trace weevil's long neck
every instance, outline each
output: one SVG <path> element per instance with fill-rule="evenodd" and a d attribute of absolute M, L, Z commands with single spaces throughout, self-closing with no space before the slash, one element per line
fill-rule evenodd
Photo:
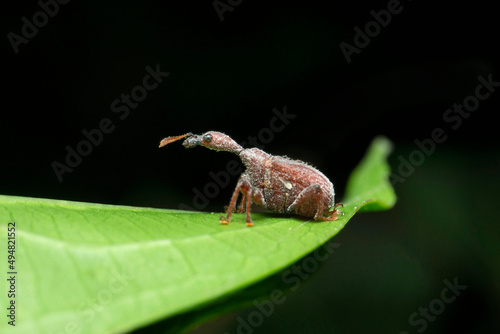
<path fill-rule="evenodd" d="M 227 136 L 222 136 L 216 139 L 217 140 L 216 147 L 214 147 L 215 150 L 220 151 L 225 151 L 234 153 L 238 155 L 240 155 L 240 153 L 243 149 L 243 147 L 236 143 L 234 140 Z"/>

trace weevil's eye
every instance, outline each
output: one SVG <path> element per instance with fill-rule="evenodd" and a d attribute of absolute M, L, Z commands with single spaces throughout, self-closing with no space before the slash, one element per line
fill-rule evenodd
<path fill-rule="evenodd" d="M 208 144 L 209 143 L 212 141 L 212 136 L 211 134 L 207 134 L 203 136 L 203 139 L 204 143 Z"/>

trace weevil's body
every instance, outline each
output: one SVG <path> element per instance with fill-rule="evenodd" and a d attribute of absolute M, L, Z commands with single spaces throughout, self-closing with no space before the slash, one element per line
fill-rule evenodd
<path fill-rule="evenodd" d="M 257 148 L 252 148 L 241 151 L 240 158 L 247 169 L 242 176 L 248 175 L 248 179 L 252 187 L 259 189 L 263 196 L 265 202 L 260 204 L 271 210 L 281 213 L 294 213 L 303 216 L 313 218 L 320 218 L 327 211 L 334 205 L 334 190 L 333 185 L 321 172 L 301 161 L 296 161 L 280 156 L 272 156 Z M 304 195 L 300 195 L 309 187 L 320 195 L 315 198 L 293 204 Z M 318 201 L 322 202 L 323 211 L 318 213 L 319 204 Z M 317 214 L 321 216 L 316 217 Z"/>
<path fill-rule="evenodd" d="M 334 186 L 323 173 L 303 162 L 283 157 L 271 155 L 257 148 L 244 149 L 224 133 L 210 131 L 202 135 L 194 135 L 188 134 L 181 136 L 165 138 L 160 147 L 179 139 L 189 136 L 182 144 L 188 149 L 199 145 L 219 151 L 227 151 L 237 154 L 245 165 L 246 169 L 239 179 L 228 208 L 227 217 L 221 217 L 221 223 L 228 224 L 235 208 L 240 191 L 243 195 L 238 211 L 243 212 L 246 206 L 247 220 L 247 225 L 253 226 L 250 215 L 250 208 L 252 202 L 280 213 L 291 213 L 318 220 L 335 220 L 341 212 L 335 208 L 343 204 L 334 205 Z"/>

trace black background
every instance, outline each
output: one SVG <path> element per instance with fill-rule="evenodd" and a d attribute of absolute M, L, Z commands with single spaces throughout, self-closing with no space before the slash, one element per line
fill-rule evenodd
<path fill-rule="evenodd" d="M 499 109 L 498 91 L 492 94 L 455 130 L 442 119 L 445 111 L 474 93 L 480 75 L 500 81 L 498 70 L 498 12 L 494 6 L 470 1 L 401 1 L 402 10 L 348 63 L 339 46 L 343 42 L 354 44 L 356 26 L 362 29 L 374 18 L 369 12 L 386 9 L 388 1 L 355 2 L 245 1 L 225 13 L 222 22 L 211 2 L 153 1 L 106 3 L 91 1 L 72 1 L 59 7 L 58 13 L 16 52 L 7 38 L 10 31 L 21 36 L 24 15 L 30 22 L 41 6 L 34 1 L 4 1 L 1 6 L 4 57 L 2 115 L 0 122 L 0 194 L 163 208 L 193 207 L 193 188 L 202 189 L 211 179 L 208 173 L 222 171 L 233 155 L 201 149 L 185 150 L 178 142 L 158 150 L 158 143 L 165 136 L 220 130 L 241 143 L 269 126 L 275 108 L 296 116 L 264 146 L 266 151 L 307 161 L 321 169 L 334 183 L 340 200 L 349 174 L 375 135 L 384 134 L 396 144 L 390 162 L 395 173 L 400 167 L 400 157 L 407 159 L 416 148 L 414 141 L 428 139 L 435 128 L 444 128 L 448 138 L 402 183 L 395 184 L 400 201 L 394 211 L 356 217 L 337 238 L 344 245 L 336 263 L 329 262 L 314 279 L 319 283 L 306 286 L 260 328 L 260 332 L 316 332 L 417 331 L 408 324 L 408 316 L 440 294 L 444 279 L 468 282 L 468 292 L 428 326 L 427 332 L 450 332 L 458 327 L 478 332 L 492 327 L 493 315 L 498 309 L 498 264 L 500 253 L 493 240 L 500 235 L 495 210 L 498 185 L 498 126 L 494 118 Z M 65 164 L 67 146 L 74 148 L 85 138 L 81 131 L 95 129 L 103 118 L 111 119 L 115 127 L 60 183 L 53 168 L 54 161 Z M 157 67 L 170 74 L 122 121 L 111 109 L 111 103 L 142 83 L 147 67 Z M 228 202 L 237 178 L 233 177 L 230 184 L 200 209 L 219 212 Z M 415 285 L 390 273 L 397 268 L 418 274 L 421 280 Z M 375 296 L 366 294 L 375 277 L 387 283 L 380 285 Z M 382 261 L 380 266 L 366 260 L 354 265 L 368 253 Z M 231 321 L 219 330 L 236 331 L 236 323 Z M 408 258 L 393 260 L 392 253 L 409 253 Z M 381 305 L 388 303 L 397 314 L 385 312 Z M 369 275 L 356 274 L 360 268 L 372 268 Z M 400 296 L 398 291 L 412 291 L 411 296 Z M 317 318 L 307 316 L 318 307 Z M 338 288 L 329 284 L 334 276 Z M 387 302 L 376 296 L 391 296 Z M 339 290 L 352 292 L 339 295 Z"/>

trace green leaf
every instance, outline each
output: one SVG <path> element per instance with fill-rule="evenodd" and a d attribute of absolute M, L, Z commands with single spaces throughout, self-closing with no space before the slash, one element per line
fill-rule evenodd
<path fill-rule="evenodd" d="M 388 181 L 389 169 L 386 160 L 391 144 L 386 138 L 376 138 L 372 144 L 365 158 L 353 172 L 348 183 L 343 211 L 345 215 L 333 222 L 306 221 L 298 217 L 269 213 L 253 214 L 255 226 L 251 228 L 245 227 L 243 214 L 235 214 L 231 224 L 226 226 L 219 224 L 219 214 L 107 205 L 22 197 L 0 196 L 0 248 L 4 253 L 3 258 L 0 301 L 3 308 L 14 300 L 16 316 L 15 328 L 9 325 L 5 319 L 0 323 L 0 333 L 9 329 L 18 333 L 113 333 L 132 330 L 180 314 L 204 309 L 208 305 L 275 274 L 323 244 L 339 232 L 356 212 L 363 207 L 372 210 L 388 209 L 395 204 L 395 195 Z M 7 269 L 7 235 L 9 222 L 15 222 L 15 257 L 14 270 Z M 15 298 L 9 298 L 6 291 L 13 288 L 7 280 L 7 271 L 15 271 Z M 214 315 L 212 309 L 206 314 Z"/>
<path fill-rule="evenodd" d="M 392 186 L 389 181 L 390 172 L 390 168 L 386 161 L 388 156 L 392 150 L 392 143 L 384 137 L 376 137 L 369 150 L 364 158 L 351 174 L 347 184 L 344 202 L 347 204 L 354 203 L 359 210 L 361 205 L 363 211 L 375 211 L 386 210 L 392 208 L 397 200 Z"/>

